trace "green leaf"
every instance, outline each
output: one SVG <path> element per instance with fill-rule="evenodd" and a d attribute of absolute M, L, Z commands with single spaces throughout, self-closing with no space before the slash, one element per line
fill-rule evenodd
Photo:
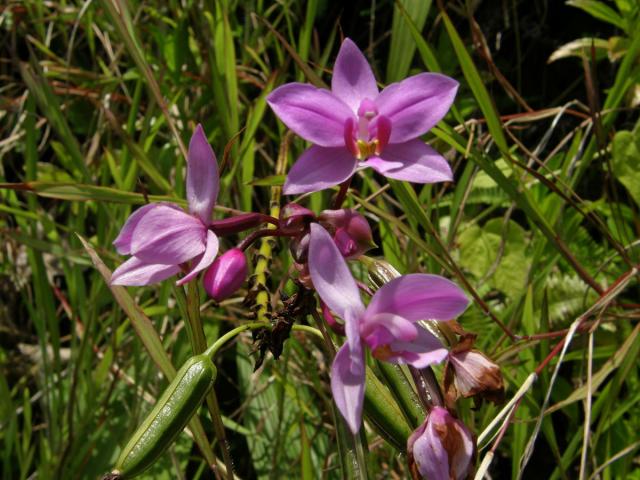
<path fill-rule="evenodd" d="M 258 186 L 283 186 L 286 179 L 286 175 L 271 175 L 266 177 L 265 177 L 248 182 L 247 185 Z"/>
<path fill-rule="evenodd" d="M 19 63 L 20 72 L 24 81 L 28 87 L 30 92 L 35 98 L 38 106 L 46 117 L 48 121 L 63 143 L 70 160 L 68 164 L 64 165 L 71 174 L 78 179 L 87 179 L 88 175 L 80 145 L 68 124 L 66 116 L 62 113 L 58 98 L 54 93 L 40 70 L 39 65 L 34 61 L 31 65 L 26 63 Z"/>
<path fill-rule="evenodd" d="M 590 61 L 592 47 L 595 51 L 595 59 L 600 60 L 607 57 L 609 51 L 610 45 L 608 40 L 597 38 L 589 37 L 574 40 L 559 47 L 551 54 L 548 60 L 548 64 L 563 58 L 573 57 L 584 58 Z"/>
<path fill-rule="evenodd" d="M 486 120 L 488 128 L 497 146 L 504 155 L 509 155 L 506 139 L 502 127 L 502 123 L 498 115 L 492 100 L 481 77 L 472 60 L 465 46 L 447 14 L 442 11 L 442 17 L 446 29 L 455 51 L 464 75 Z"/>
<path fill-rule="evenodd" d="M 620 131 L 615 134 L 612 144 L 613 167 L 614 175 L 626 188 L 636 204 L 640 205 L 640 136 L 629 131 Z"/>
<path fill-rule="evenodd" d="M 616 351 L 602 366 L 597 372 L 593 374 L 591 382 L 591 390 L 592 394 L 596 392 L 609 375 L 619 367 L 624 359 L 629 356 L 634 357 L 638 355 L 640 344 L 636 344 L 636 340 L 640 332 L 640 328 L 636 327 L 621 346 Z M 545 414 L 551 413 L 555 411 L 563 408 L 567 405 L 585 399 L 588 392 L 587 383 L 575 389 L 568 397 L 552 406 L 548 408 Z"/>
<path fill-rule="evenodd" d="M 371 369 L 367 367 L 364 407 L 364 412 L 367 419 L 375 428 L 382 437 L 401 451 L 405 450 L 408 437 L 411 433 L 411 429 L 397 405 L 388 389 L 379 381 Z"/>
<path fill-rule="evenodd" d="M 35 182 L 13 183 L 0 183 L 0 189 L 17 190 L 31 192 L 43 197 L 53 198 L 61 200 L 78 201 L 85 201 L 92 200 L 97 201 L 130 204 L 142 204 L 146 203 L 144 195 L 136 193 L 119 190 L 114 188 L 76 183 L 67 183 L 48 181 L 33 181 Z M 184 205 L 187 203 L 184 200 L 168 196 L 150 195 L 146 197 L 150 201 L 169 201 Z"/>
<path fill-rule="evenodd" d="M 515 222 L 510 220 L 505 224 L 502 219 L 496 218 L 491 220 L 482 228 L 476 225 L 470 227 L 463 231 L 458 240 L 460 247 L 460 264 L 475 275 L 479 279 L 488 279 L 491 285 L 510 296 L 514 296 L 521 292 L 525 285 L 529 264 L 525 251 L 526 246 L 524 230 Z"/>
<path fill-rule="evenodd" d="M 416 49 L 416 43 L 412 38 L 412 34 L 411 30 L 406 28 L 403 16 L 406 15 L 420 32 L 423 28 L 429 11 L 431 6 L 431 0 L 399 0 L 394 7 L 393 21 L 391 35 L 391 43 L 387 66 L 386 78 L 388 83 L 399 81 L 408 75 L 410 66 Z"/>
<path fill-rule="evenodd" d="M 567 4 L 581 9 L 594 17 L 609 23 L 625 31 L 626 27 L 624 19 L 610 7 L 604 3 L 596 0 L 568 0 Z"/>
<path fill-rule="evenodd" d="M 485 171 L 482 170 L 477 173 L 472 182 L 472 191 L 479 189 L 489 189 L 497 187 L 498 185 L 494 179 Z M 510 176 L 511 170 L 509 166 L 503 158 L 497 160 L 494 164 L 506 178 Z"/>

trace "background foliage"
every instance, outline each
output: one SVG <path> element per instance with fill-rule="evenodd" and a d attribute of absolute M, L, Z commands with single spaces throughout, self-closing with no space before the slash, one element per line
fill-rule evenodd
<path fill-rule="evenodd" d="M 640 133 L 637 110 L 640 94 L 640 7 L 635 0 L 503 1 L 354 1 L 347 4 L 325 1 L 128 1 L 46 2 L 28 0 L 0 5 L 0 331 L 0 450 L 2 478 L 97 478 L 110 469 L 120 449 L 167 382 L 134 331 L 135 318 L 124 313 L 75 234 L 84 236 L 112 270 L 121 260 L 110 245 L 130 211 L 150 199 L 184 199 L 184 160 L 177 137 L 186 143 L 196 123 L 202 123 L 223 167 L 220 206 L 268 212 L 271 186 L 283 182 L 276 170 L 279 155 L 290 165 L 306 145 L 288 136 L 266 106 L 265 96 L 286 81 L 326 82 L 342 36 L 350 36 L 367 54 L 379 79 L 388 84 L 420 71 L 441 71 L 462 82 L 453 111 L 425 139 L 450 159 L 457 180 L 450 185 L 416 186 L 395 182 L 385 188 L 370 170 L 356 178 L 352 202 L 376 224 L 377 251 L 403 272 L 422 271 L 444 274 L 462 284 L 476 301 L 460 320 L 466 329 L 479 333 L 477 345 L 502 365 L 509 400 L 534 370 L 540 376 L 521 401 L 502 437 L 482 439 L 496 454 L 490 473 L 493 478 L 638 478 L 640 408 L 637 267 L 640 194 Z M 334 478 L 348 475 L 341 465 L 324 352 L 315 338 L 295 333 L 277 363 L 271 358 L 254 374 L 251 336 L 243 336 L 217 359 L 220 375 L 216 385 L 238 478 Z M 158 287 L 127 290 L 154 326 L 173 365 L 178 367 L 191 352 L 174 288 L 166 281 Z M 213 478 L 191 438 L 184 433 L 147 478 Z M 201 309 L 209 342 L 253 314 L 242 302 L 247 290 L 217 307 L 208 302 Z M 404 457 L 368 428 L 368 470 L 371 478 L 407 477 Z M 275 245 L 253 259 L 272 259 L 266 279 L 274 307 L 291 285 L 288 251 Z M 460 417 L 480 434 L 500 408 L 461 401 Z M 581 321 L 552 386 L 559 355 L 549 355 L 577 317 Z M 330 203 L 331 191 L 311 195 L 304 202 L 317 212 Z M 202 414 L 204 431 L 211 433 L 209 417 Z"/>

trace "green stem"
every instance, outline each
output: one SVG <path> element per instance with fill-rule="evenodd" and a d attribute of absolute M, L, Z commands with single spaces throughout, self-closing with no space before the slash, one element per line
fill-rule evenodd
<path fill-rule="evenodd" d="M 309 333 L 315 335 L 321 339 L 323 339 L 323 335 L 321 331 L 320 330 L 310 326 L 304 325 L 293 325 L 292 328 L 293 330 L 298 331 Z"/>
<path fill-rule="evenodd" d="M 366 454 L 365 452 L 369 449 L 365 449 L 366 435 L 363 427 L 358 434 L 353 436 L 353 441 L 355 446 L 355 450 L 358 467 L 357 475 L 360 480 L 368 480 Z"/>
<path fill-rule="evenodd" d="M 208 348 L 200 315 L 200 302 L 198 286 L 197 282 L 192 282 L 187 285 L 187 299 L 186 303 L 187 317 L 191 332 L 190 338 L 192 345 L 193 354 L 199 354 L 204 352 Z M 227 478 L 233 480 L 233 464 L 226 439 L 225 432 L 215 390 L 211 389 L 206 398 L 207 405 L 212 421 L 217 442 L 219 443 L 226 469 Z M 184 294 L 180 288 L 176 288 L 183 296 Z"/>
<path fill-rule="evenodd" d="M 200 316 L 200 300 L 197 282 L 192 282 L 187 285 L 187 313 L 193 336 L 192 341 L 192 346 L 195 354 L 201 354 L 206 348 L 206 340 Z"/>
<path fill-rule="evenodd" d="M 260 328 L 269 328 L 270 324 L 266 322 L 249 322 L 241 325 L 233 329 L 225 334 L 221 337 L 216 340 L 213 345 L 208 348 L 204 353 L 208 356 L 213 359 L 216 354 L 220 349 L 223 346 L 230 340 L 239 334 L 243 332 L 248 330 L 252 330 Z"/>
<path fill-rule="evenodd" d="M 203 353 L 213 359 L 219 350 L 229 341 L 239 334 L 245 331 L 271 327 L 270 323 L 260 321 L 258 322 L 254 322 L 246 323 L 235 328 L 228 332 L 217 340 Z M 296 331 L 301 331 L 313 334 L 323 339 L 321 332 L 317 329 L 306 325 L 293 325 L 292 329 Z"/>
<path fill-rule="evenodd" d="M 330 355 L 330 359 L 332 362 L 336 354 L 336 350 L 334 345 L 326 329 L 322 319 L 315 308 L 314 308 L 311 313 L 325 342 L 326 347 Z"/>
<path fill-rule="evenodd" d="M 363 427 L 360 431 L 360 434 L 352 435 L 341 415 L 336 412 L 335 404 L 333 404 L 334 416 L 334 422 L 337 432 L 338 449 L 344 478 L 351 478 L 356 476 L 361 480 L 368 480 L 366 457 L 365 453 L 368 449 L 365 447 L 366 439 L 366 434 Z M 335 347 L 325 327 L 322 319 L 315 308 L 310 313 L 318 325 L 318 329 L 310 327 L 305 327 L 321 337 L 324 341 L 331 360 L 332 362 L 336 352 Z"/>
<path fill-rule="evenodd" d="M 271 319 L 271 296 L 267 285 L 267 281 L 269 274 L 269 266 L 271 262 L 273 251 L 274 237 L 261 237 L 261 239 L 254 271 L 253 280 L 253 285 L 250 294 L 255 294 L 254 301 L 252 309 L 255 315 L 255 319 L 262 322 L 270 323 Z M 289 143 L 291 139 L 291 135 L 287 134 L 283 139 L 280 148 L 276 165 L 276 174 L 285 174 L 287 163 L 287 152 Z M 280 186 L 273 186 L 271 189 L 270 210 L 269 215 L 274 218 L 279 218 L 280 214 L 280 207 L 279 207 L 282 190 Z M 267 230 L 277 231 L 276 225 L 271 224 L 267 226 Z"/>

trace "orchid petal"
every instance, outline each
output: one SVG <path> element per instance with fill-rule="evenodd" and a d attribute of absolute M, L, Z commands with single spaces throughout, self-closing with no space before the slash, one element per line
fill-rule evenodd
<path fill-rule="evenodd" d="M 475 444 L 471 433 L 464 423 L 456 419 L 455 422 L 455 427 L 459 436 L 458 439 L 458 444 L 452 459 L 450 468 L 453 475 L 456 480 L 462 480 L 467 477 L 473 463 Z"/>
<path fill-rule="evenodd" d="M 216 157 L 207 139 L 202 127 L 199 123 L 191 138 L 188 151 L 187 162 L 186 192 L 190 212 L 200 218 L 206 226 L 211 222 L 211 214 L 217 198 L 219 189 L 219 176 Z"/>
<path fill-rule="evenodd" d="M 174 208 L 181 211 L 179 207 L 175 205 L 167 203 L 151 203 L 153 204 L 148 204 L 138 209 L 129 216 L 125 224 L 116 238 L 113 243 L 118 253 L 122 255 L 127 255 L 131 253 L 131 245 L 133 233 L 142 217 L 151 210 L 152 210 L 161 206 Z"/>
<path fill-rule="evenodd" d="M 304 152 L 290 170 L 282 192 L 289 195 L 318 191 L 338 184 L 348 179 L 354 172 L 356 165 L 356 159 L 343 147 L 336 147 L 332 148 L 313 146 Z"/>
<path fill-rule="evenodd" d="M 338 351 L 333 362 L 331 372 L 331 387 L 335 403 L 348 425 L 351 431 L 355 435 L 358 431 L 361 424 L 365 387 L 365 376 L 364 357 L 361 353 L 359 358 L 353 356 L 348 343 L 345 343 Z"/>
<path fill-rule="evenodd" d="M 364 311 L 364 306 L 360 297 L 359 291 L 346 263 L 328 232 L 318 224 L 310 224 L 310 240 L 308 256 L 308 263 L 311 276 L 314 287 L 325 304 L 347 322 L 351 317 L 358 320 Z"/>
<path fill-rule="evenodd" d="M 198 273 L 212 264 L 218 252 L 219 246 L 219 241 L 216 235 L 211 231 L 207 229 L 207 237 L 205 250 L 198 262 L 187 275 L 186 275 L 175 283 L 179 286 L 192 280 Z"/>
<path fill-rule="evenodd" d="M 147 263 L 171 264 L 176 265 L 187 261 L 202 253 L 205 249 L 206 228 L 200 220 L 182 211 L 162 205 L 148 211 L 139 221 L 132 235 L 131 248 L 131 253 Z"/>
<path fill-rule="evenodd" d="M 356 365 L 357 365 L 360 360 L 363 356 L 363 342 L 360 334 L 361 322 L 357 310 L 346 310 L 344 319 L 345 327 L 345 333 L 349 347 L 351 356 Z"/>
<path fill-rule="evenodd" d="M 503 391 L 503 380 L 499 366 L 486 357 L 482 352 L 475 350 L 468 350 L 459 352 L 451 352 L 449 356 L 449 363 L 453 368 L 455 373 L 454 378 L 454 383 L 458 392 L 465 397 L 468 397 L 479 394 L 489 399 L 494 398 L 500 399 Z"/>
<path fill-rule="evenodd" d="M 412 321 L 427 319 L 446 320 L 455 318 L 465 310 L 468 304 L 468 299 L 462 290 L 454 283 L 444 277 L 428 274 L 409 274 L 392 280 L 377 291 L 372 298 L 365 315 L 365 324 L 378 313 L 390 313 L 398 315 Z"/>
<path fill-rule="evenodd" d="M 436 337 L 422 327 L 418 326 L 416 336 L 411 342 L 403 341 L 394 341 L 389 344 L 390 349 L 397 354 L 387 359 L 388 362 L 400 364 L 407 364 L 419 369 L 425 368 L 431 365 L 440 363 L 448 356 L 448 351 Z"/>
<path fill-rule="evenodd" d="M 422 476 L 431 480 L 450 480 L 449 454 L 442 441 L 434 423 L 438 426 L 444 423 L 444 420 L 438 421 L 433 417 L 438 416 L 442 410 L 448 415 L 443 408 L 436 407 L 430 413 L 426 423 L 426 428 L 422 434 L 413 444 L 413 455 L 419 471 Z"/>
<path fill-rule="evenodd" d="M 451 78 L 437 73 L 423 73 L 408 78 L 400 82 L 389 85 L 384 89 L 375 100 L 380 115 L 385 115 L 391 120 L 392 124 L 390 143 L 401 143 L 418 137 L 427 132 L 445 116 L 452 104 L 459 84 Z"/>
<path fill-rule="evenodd" d="M 178 273 L 181 268 L 177 265 L 153 264 L 144 262 L 136 257 L 131 257 L 113 272 L 110 283 L 112 285 L 135 286 L 142 286 L 157 283 Z"/>
<path fill-rule="evenodd" d="M 378 313 L 371 316 L 366 316 L 361 328 L 361 334 L 367 344 L 372 350 L 383 344 L 387 344 L 393 341 L 398 341 L 411 342 L 418 336 L 418 330 L 414 323 L 400 316 L 390 313 Z"/>
<path fill-rule="evenodd" d="M 343 42 L 335 62 L 334 67 L 331 87 L 334 95 L 342 100 L 355 113 L 359 107 L 362 100 L 367 99 L 375 99 L 378 94 L 378 90 L 375 78 L 371 68 L 368 62 L 363 54 L 353 41 L 347 37 Z"/>
<path fill-rule="evenodd" d="M 298 83 L 289 83 L 277 88 L 267 97 L 267 101 L 275 113 L 285 125 L 301 137 L 320 146 L 331 147 L 344 146 L 344 132 L 345 122 L 354 115 L 350 108 L 341 100 L 328 90 L 317 88 L 311 85 Z"/>
<path fill-rule="evenodd" d="M 375 122 L 372 126 L 370 130 L 373 130 L 372 134 L 372 138 L 377 138 L 378 142 L 378 151 L 382 151 L 388 146 L 389 142 L 391 136 L 392 126 L 391 120 L 387 117 L 383 115 L 379 115 L 375 117 Z"/>
<path fill-rule="evenodd" d="M 370 167 L 386 177 L 417 183 L 433 183 L 447 181 L 451 181 L 453 177 L 451 169 L 446 159 L 431 147 L 418 139 L 398 144 L 390 144 L 385 148 L 380 156 L 371 157 L 360 165 Z"/>

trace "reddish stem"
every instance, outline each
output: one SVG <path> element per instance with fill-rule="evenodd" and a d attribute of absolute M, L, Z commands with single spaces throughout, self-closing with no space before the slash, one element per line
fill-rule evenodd
<path fill-rule="evenodd" d="M 353 175 L 347 179 L 347 180 L 340 184 L 340 189 L 334 201 L 333 209 L 335 210 L 340 209 L 345 199 L 352 181 Z"/>
<path fill-rule="evenodd" d="M 257 230 L 253 232 L 246 237 L 238 244 L 237 248 L 244 251 L 254 242 L 258 239 L 269 236 L 277 236 L 275 237 L 289 236 L 290 237 L 294 235 L 285 233 L 277 229 L 263 229 L 261 230 Z"/>

